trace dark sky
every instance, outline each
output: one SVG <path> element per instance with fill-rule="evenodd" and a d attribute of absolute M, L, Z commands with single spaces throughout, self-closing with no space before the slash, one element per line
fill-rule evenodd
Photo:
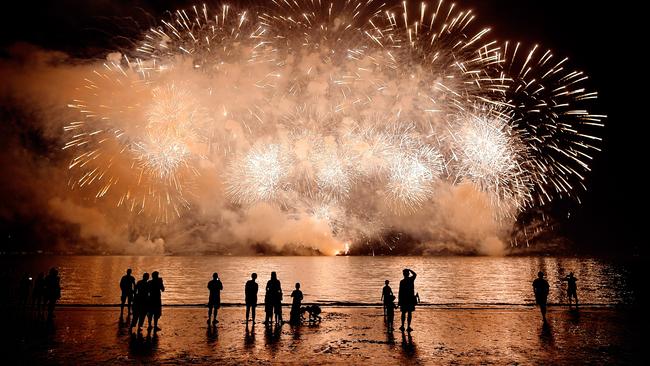
<path fill-rule="evenodd" d="M 565 231 L 585 248 L 626 248 L 631 252 L 646 251 L 641 236 L 647 204 L 645 179 L 641 174 L 646 165 L 640 161 L 648 155 L 641 152 L 645 138 L 644 93 L 639 92 L 646 84 L 646 78 L 638 69 L 645 68 L 643 42 L 639 43 L 645 25 L 640 10 L 610 2 L 549 0 L 545 1 L 503 0 L 469 0 L 458 2 L 461 7 L 474 9 L 481 23 L 492 26 L 492 36 L 502 40 L 516 40 L 531 44 L 538 43 L 570 58 L 573 66 L 583 70 L 591 76 L 590 86 L 599 91 L 600 97 L 595 112 L 608 115 L 603 154 L 597 157 L 588 184 L 590 191 L 583 195 L 582 207 L 571 209 L 572 216 L 565 224 Z M 119 0 L 115 1 L 101 0 L 49 0 L 11 5 L 0 23 L 0 50 L 17 41 L 25 41 L 46 48 L 61 50 L 77 56 L 98 56 L 117 47 L 128 45 L 127 39 L 154 22 L 164 10 L 183 7 L 193 3 L 187 1 Z"/>

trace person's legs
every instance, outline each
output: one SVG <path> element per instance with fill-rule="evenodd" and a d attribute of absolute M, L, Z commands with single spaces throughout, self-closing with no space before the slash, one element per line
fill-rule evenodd
<path fill-rule="evenodd" d="M 218 322 L 217 318 L 219 306 L 215 306 L 214 309 L 214 315 L 213 324 L 219 323 Z"/>
<path fill-rule="evenodd" d="M 47 302 L 47 319 L 50 320 L 53 318 L 53 313 L 55 304 L 55 300 L 51 299 L 48 299 Z"/>
<path fill-rule="evenodd" d="M 158 326 L 158 322 L 160 317 L 160 313 L 156 313 L 155 315 L 154 313 L 154 328 L 155 330 L 159 330 L 160 328 Z"/>
<path fill-rule="evenodd" d="M 405 318 L 406 315 L 404 311 L 402 311 L 401 314 L 401 325 L 400 330 L 404 330 L 404 326 Z"/>
<path fill-rule="evenodd" d="M 253 324 L 255 322 L 256 314 L 256 304 L 251 304 L 252 320 Z"/>
<path fill-rule="evenodd" d="M 265 302 L 265 322 L 266 324 L 270 323 L 271 319 L 271 312 L 269 304 Z"/>
<path fill-rule="evenodd" d="M 546 323 L 546 310 L 547 304 L 544 302 L 540 304 L 540 308 L 544 323 L 545 321 Z"/>
<path fill-rule="evenodd" d="M 283 320 L 282 313 L 282 307 L 281 303 L 276 303 L 274 311 L 276 315 L 276 323 L 277 323 L 281 324 Z"/>
<path fill-rule="evenodd" d="M 132 328 L 137 324 L 139 316 L 138 312 L 137 305 L 134 304 L 133 309 L 133 313 L 129 328 L 131 329 Z"/>
<path fill-rule="evenodd" d="M 247 303 L 245 306 L 246 308 L 246 322 L 250 321 L 249 320 L 249 317 L 250 313 L 251 305 Z"/>
<path fill-rule="evenodd" d="M 210 303 L 208 305 L 208 316 L 207 323 L 210 324 L 211 318 L 212 317 L 213 305 L 214 304 Z"/>
<path fill-rule="evenodd" d="M 128 306 L 127 307 L 129 316 L 131 313 L 132 315 L 132 308 L 133 294 L 129 294 L 127 298 L 128 302 Z"/>
<path fill-rule="evenodd" d="M 123 292 L 120 299 L 121 299 L 120 307 L 121 311 L 121 316 L 123 313 L 124 306 L 125 304 L 126 296 Z"/>
<path fill-rule="evenodd" d="M 140 331 L 144 324 L 145 319 L 146 315 L 147 317 L 146 310 L 141 309 L 139 310 L 138 321 L 138 331 L 139 329 Z"/>
<path fill-rule="evenodd" d="M 408 323 L 407 328 L 408 330 L 412 330 L 411 325 L 412 315 L 412 311 L 409 311 L 407 315 L 407 325 Z"/>

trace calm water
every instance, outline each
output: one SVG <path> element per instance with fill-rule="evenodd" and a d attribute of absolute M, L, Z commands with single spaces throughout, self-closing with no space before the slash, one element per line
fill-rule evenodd
<path fill-rule="evenodd" d="M 263 288 L 272 270 L 277 272 L 285 294 L 285 302 L 290 302 L 289 295 L 296 281 L 301 283 L 306 302 L 379 303 L 384 279 L 390 280 L 393 291 L 397 293 L 402 268 L 410 268 L 417 272 L 416 288 L 423 303 L 454 305 L 527 304 L 533 302 L 531 283 L 539 269 L 544 271 L 551 286 L 550 303 L 566 302 L 566 284 L 559 280 L 572 270 L 578 279 L 578 293 L 581 303 L 608 305 L 633 303 L 635 294 L 630 285 L 631 274 L 624 265 L 599 259 L 551 257 L 505 257 L 501 258 L 479 257 L 222 257 L 200 256 L 187 257 L 169 256 L 41 256 L 36 257 L 0 257 L 0 263 L 4 269 L 5 284 L 16 283 L 16 278 L 26 270 L 34 276 L 39 271 L 45 271 L 52 266 L 60 267 L 63 288 L 61 304 L 114 304 L 119 302 L 119 281 L 126 268 L 131 267 L 138 280 L 144 271 L 159 271 L 167 289 L 162 299 L 165 304 L 199 304 L 207 302 L 207 284 L 213 272 L 218 272 L 223 283 L 222 301 L 226 303 L 242 303 L 244 284 L 253 271 L 257 272 L 261 289 L 258 301 L 263 301 Z"/>

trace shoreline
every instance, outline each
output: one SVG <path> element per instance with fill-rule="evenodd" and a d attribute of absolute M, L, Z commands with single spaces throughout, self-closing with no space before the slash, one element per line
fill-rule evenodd
<path fill-rule="evenodd" d="M 201 306 L 169 306 L 163 310 L 159 332 L 130 333 L 128 327 L 129 317 L 120 318 L 119 306 L 88 307 L 65 306 L 57 309 L 53 323 L 36 320 L 31 312 L 8 314 L 11 339 L 0 347 L 7 347 L 6 354 L 16 358 L 14 363 L 51 365 L 68 364 L 87 365 L 104 363 L 133 364 L 169 364 L 173 365 L 217 363 L 230 365 L 251 364 L 373 364 L 557 364 L 562 365 L 585 364 L 641 364 L 644 344 L 643 340 L 642 309 L 628 309 L 583 307 L 578 312 L 558 307 L 549 308 L 547 325 L 542 324 L 539 310 L 532 307 L 463 309 L 426 307 L 417 309 L 413 314 L 413 332 L 387 331 L 380 307 L 323 307 L 322 322 L 298 326 L 282 325 L 264 326 L 261 322 L 264 316 L 263 309 L 258 308 L 256 325 L 246 324 L 243 307 L 227 306 L 220 310 L 218 327 L 206 326 L 207 311 Z M 399 312 L 395 312 L 396 328 L 399 328 Z M 288 319 L 288 308 L 282 312 Z"/>
<path fill-rule="evenodd" d="M 460 310 L 487 310 L 510 309 L 527 309 L 537 307 L 536 303 L 522 303 L 518 304 L 508 303 L 426 303 L 422 304 L 418 304 L 416 308 Z M 323 308 L 382 308 L 384 304 L 378 303 L 358 303 L 336 302 L 303 302 L 302 306 L 311 305 L 317 305 Z M 638 307 L 638 305 L 632 304 L 612 304 L 582 303 L 578 305 L 580 309 L 633 309 Z M 122 305 L 118 303 L 91 304 L 72 303 L 56 304 L 56 308 L 118 308 Z M 163 304 L 162 308 L 207 308 L 207 303 L 192 303 L 190 304 Z M 221 308 L 245 308 L 245 303 L 222 303 Z M 569 308 L 569 303 L 548 303 L 547 308 Z M 290 308 L 292 303 L 283 303 L 282 308 Z M 257 303 L 257 309 L 264 309 L 264 303 Z M 396 309 L 397 314 L 400 309 Z"/>

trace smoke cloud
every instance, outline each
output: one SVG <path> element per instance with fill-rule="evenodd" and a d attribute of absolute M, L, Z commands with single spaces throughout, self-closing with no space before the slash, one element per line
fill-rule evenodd
<path fill-rule="evenodd" d="M 431 254 L 443 251 L 503 255 L 514 220 L 507 218 L 514 210 L 497 207 L 492 199 L 473 183 L 451 184 L 440 181 L 435 185 L 436 194 L 426 198 L 420 210 L 398 210 L 372 182 L 344 188 L 327 187 L 325 179 L 316 187 L 329 195 L 325 202 L 334 202 L 340 196 L 350 197 L 350 207 L 344 208 L 304 199 L 303 192 L 313 190 L 314 186 L 279 187 L 281 194 L 271 197 L 260 191 L 260 200 L 238 200 L 232 184 L 242 189 L 250 189 L 237 168 L 254 148 L 276 144 L 279 157 L 288 143 L 299 147 L 292 158 L 293 171 L 277 173 L 304 177 L 301 181 L 317 181 L 324 170 L 319 164 L 331 167 L 328 144 L 335 144 L 330 136 L 337 135 L 319 127 L 318 135 L 298 134 L 274 124 L 290 115 L 294 119 L 316 119 L 304 125 L 316 125 L 328 107 L 318 103 L 299 113 L 301 106 L 286 98 L 271 99 L 276 115 L 260 115 L 241 107 L 268 103 L 269 96 L 259 82 L 271 71 L 260 67 L 232 70 L 207 80 L 193 71 L 194 65 L 175 64 L 176 69 L 154 97 L 135 82 L 129 89 L 96 76 L 95 70 L 105 70 L 105 63 L 122 63 L 122 55 L 109 53 L 104 61 L 75 60 L 60 52 L 45 50 L 26 44 L 17 44 L 8 51 L 9 57 L 0 62 L 0 99 L 2 107 L 2 180 L 0 217 L 8 226 L 38 231 L 39 248 L 69 252 L 144 254 L 184 254 L 207 253 L 234 254 L 338 254 L 352 247 L 361 252 L 378 240 L 388 247 L 396 245 L 384 237 L 387 232 L 401 232 L 411 237 L 418 253 Z M 183 185 L 183 194 L 169 198 L 173 202 L 164 214 L 148 212 L 149 207 L 137 199 L 147 187 L 141 183 L 143 170 L 132 170 L 133 163 L 120 163 L 119 146 L 101 146 L 107 153 L 94 159 L 91 164 L 113 164 L 108 173 L 119 178 L 105 195 L 97 194 L 98 186 L 78 184 L 80 172 L 70 167 L 78 151 L 63 149 L 72 137 L 63 129 L 72 122 L 88 117 L 69 105 L 81 99 L 100 105 L 103 97 L 109 104 L 105 116 L 128 135 L 137 136 L 151 127 L 151 120 L 163 127 L 165 115 L 176 113 L 178 119 L 193 119 L 192 130 L 183 135 L 191 155 L 207 157 L 180 164 L 176 182 L 162 184 L 161 197 L 174 183 Z M 313 101 L 329 97 L 326 82 L 317 78 L 304 81 L 303 90 Z M 377 165 L 372 147 L 360 144 L 341 147 L 358 152 L 368 166 Z M 290 60 L 296 69 L 325 68 L 312 54 Z M 181 107 L 169 104 L 165 94 L 184 99 Z M 96 86 L 103 82 L 100 90 L 84 89 L 92 77 Z M 259 88 L 243 88 L 253 78 Z M 274 169 L 282 158 L 277 159 L 263 169 Z M 344 120 L 335 128 L 352 130 Z M 261 131 L 251 140 L 250 129 L 254 127 Z M 216 138 L 209 141 L 201 138 L 207 134 Z M 404 99 L 398 107 L 403 109 L 408 100 Z M 267 125 L 253 121 L 261 117 Z"/>

